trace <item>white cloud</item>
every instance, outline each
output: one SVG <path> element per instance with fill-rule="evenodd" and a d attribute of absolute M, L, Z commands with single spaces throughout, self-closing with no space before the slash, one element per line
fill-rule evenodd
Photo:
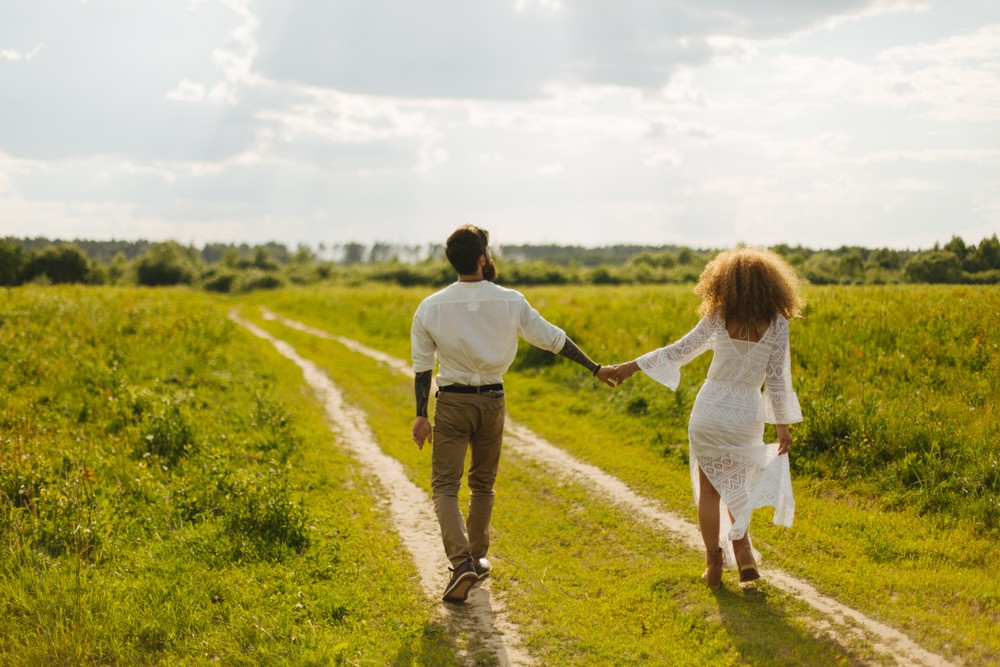
<path fill-rule="evenodd" d="M 420 152 L 419 159 L 413 170 L 417 173 L 426 173 L 443 164 L 448 160 L 449 156 L 448 151 L 442 148 L 426 145 Z"/>
<path fill-rule="evenodd" d="M 27 53 L 22 53 L 13 49 L 4 49 L 0 50 L 0 60 L 14 61 L 29 60 L 33 59 L 44 47 L 44 43 L 40 43 Z"/>
<path fill-rule="evenodd" d="M 203 84 L 190 81 L 186 79 L 182 79 L 178 84 L 177 88 L 166 93 L 166 99 L 174 101 L 187 102 L 191 103 L 200 101 L 204 99 L 206 95 L 206 89 Z"/>
<path fill-rule="evenodd" d="M 941 190 L 943 185 L 930 181 L 916 179 L 902 178 L 889 180 L 886 184 L 887 189 L 907 192 L 926 191 Z"/>
<path fill-rule="evenodd" d="M 931 42 L 892 48 L 882 52 L 871 64 L 862 64 L 843 57 L 829 58 L 782 53 L 770 61 L 777 70 L 776 80 L 796 102 L 787 107 L 801 113 L 811 106 L 856 105 L 897 108 L 926 113 L 942 121 L 1000 121 L 1000 72 L 995 65 L 1000 56 L 1000 25 L 986 27 L 974 32 Z"/>
<path fill-rule="evenodd" d="M 932 65 L 960 64 L 968 62 L 977 63 L 984 63 L 995 67 L 996 60 L 1000 57 L 1000 25 L 988 25 L 973 32 L 946 37 L 933 41 L 895 47 L 887 50 L 878 56 L 878 61 L 905 66 L 916 63 L 926 63 Z"/>
<path fill-rule="evenodd" d="M 519 12 L 536 11 L 554 13 L 562 9 L 563 5 L 560 0 L 516 0 L 515 11 Z"/>
<path fill-rule="evenodd" d="M 683 163 L 683 156 L 679 151 L 665 150 L 651 151 L 647 156 L 643 162 L 646 166 L 655 167 L 666 164 L 672 167 L 680 167 Z"/>
<path fill-rule="evenodd" d="M 680 242 L 698 246 L 740 241 L 835 244 L 906 229 L 905 242 L 959 219 L 972 230 L 996 221 L 996 167 L 1000 142 L 999 21 L 986 8 L 981 27 L 960 29 L 951 5 L 879 0 L 770 0 L 750 6 L 727 0 L 609 3 L 599 0 L 490 0 L 412 5 L 388 0 L 307 1 L 209 0 L 87 3 L 53 13 L 55 0 L 20 4 L 0 27 L 5 83 L 0 93 L 0 179 L 0 220 L 53 218 L 51 229 L 65 229 L 76 218 L 90 236 L 175 234 L 182 240 L 311 240 L 436 239 L 460 221 L 480 220 L 514 242 L 566 239 L 565 225 L 579 225 L 581 243 Z M 871 21 L 894 22 L 899 11 L 922 35 L 872 30 L 864 50 L 851 38 Z"/>

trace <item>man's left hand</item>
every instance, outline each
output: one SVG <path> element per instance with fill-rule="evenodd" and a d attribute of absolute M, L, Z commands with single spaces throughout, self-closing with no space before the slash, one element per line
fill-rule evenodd
<path fill-rule="evenodd" d="M 425 441 L 433 443 L 433 429 L 430 421 L 427 417 L 421 416 L 417 416 L 414 422 L 412 430 L 412 438 L 417 445 L 422 450 Z"/>

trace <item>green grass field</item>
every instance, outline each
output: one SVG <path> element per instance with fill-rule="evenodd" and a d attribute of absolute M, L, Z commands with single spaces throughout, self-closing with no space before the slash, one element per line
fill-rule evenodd
<path fill-rule="evenodd" d="M 809 288 L 806 317 L 792 324 L 793 375 L 807 421 L 793 430 L 798 444 L 792 458 L 798 505 L 797 525 L 791 530 L 770 528 L 762 511 L 753 528 L 769 562 L 806 578 L 822 591 L 904 631 L 928 647 L 978 664 L 996 660 L 1000 646 L 996 562 L 998 451 L 995 414 L 997 388 L 988 381 L 1000 370 L 1000 334 L 988 322 L 1000 305 L 1000 293 L 993 289 L 911 287 Z M 642 377 L 616 391 L 597 386 L 578 367 L 524 345 L 507 382 L 510 415 L 573 454 L 620 477 L 641 492 L 694 519 L 687 473 L 686 416 L 709 363 L 709 354 L 688 366 L 676 394 Z M 688 288 L 608 288 L 578 289 L 542 288 L 525 291 L 534 305 L 550 320 L 559 324 L 599 361 L 622 360 L 676 339 L 694 325 L 697 300 Z M 404 359 L 408 357 L 408 328 L 413 309 L 427 290 L 319 290 L 261 294 L 253 301 L 321 328 L 361 340 Z M 410 388 L 403 379 L 394 381 L 403 410 L 395 429 L 409 429 Z M 923 477 L 902 474 L 921 466 L 929 472 Z M 293 333 L 274 329 L 284 338 Z"/>
<path fill-rule="evenodd" d="M 342 664 L 459 664 L 454 642 L 444 634 L 415 580 L 414 571 L 377 501 L 377 493 L 334 444 L 321 412 L 302 387 L 300 374 L 272 350 L 228 321 L 218 303 L 199 293 L 181 290 L 29 289 L 6 291 L 0 302 L 0 372 L 5 390 L 0 396 L 0 541 L 0 663 L 7 665 L 148 664 L 313 665 Z"/>
<path fill-rule="evenodd" d="M 0 561 L 0 662 L 7 664 L 204 664 L 462 664 L 465 646 L 440 623 L 372 486 L 339 448 L 295 367 L 224 317 L 232 306 L 321 366 L 366 413 L 383 450 L 401 461 L 415 484 L 429 490 L 429 453 L 411 445 L 412 383 L 340 345 L 262 320 L 259 305 L 407 359 L 411 312 L 429 290 L 364 287 L 287 289 L 229 300 L 182 290 L 35 288 L 8 290 L 0 301 L 0 372 L 7 390 L 0 398 L 0 514 L 4 547 Z M 767 565 L 794 572 L 827 594 L 907 633 L 928 649 L 973 665 L 1000 661 L 997 549 L 1000 478 L 995 408 L 1000 374 L 1000 332 L 989 324 L 1000 308 L 996 288 L 809 288 L 807 316 L 792 324 L 793 375 L 807 421 L 796 427 L 792 465 L 799 512 L 792 530 L 770 528 L 766 511 L 754 518 L 754 537 L 766 557 L 763 583 L 713 595 L 700 583 L 701 558 L 572 483 L 554 483 L 531 462 L 509 456 L 502 465 L 494 524 L 494 582 L 540 664 L 864 664 L 880 660 L 862 639 L 844 646 L 817 632 L 815 612 L 765 582 Z M 523 346 L 507 380 L 509 415 L 576 456 L 617 476 L 641 493 L 693 519 L 686 456 L 686 420 L 709 355 L 688 366 L 676 394 L 640 376 L 614 392 L 562 359 Z M 688 286 L 525 289 L 532 303 L 600 362 L 622 361 L 677 338 L 694 324 L 696 301 Z"/>

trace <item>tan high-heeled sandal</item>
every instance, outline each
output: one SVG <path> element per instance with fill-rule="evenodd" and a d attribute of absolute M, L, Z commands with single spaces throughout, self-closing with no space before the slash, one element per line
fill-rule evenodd
<path fill-rule="evenodd" d="M 706 569 L 702 576 L 707 585 L 712 588 L 717 588 L 721 582 L 723 567 L 723 551 L 720 546 L 716 552 L 707 552 L 706 557 Z"/>
<path fill-rule="evenodd" d="M 740 577 L 740 582 L 749 582 L 759 579 L 760 577 L 750 544 L 749 535 L 745 534 L 740 540 L 734 540 L 733 543 L 735 558 Z"/>

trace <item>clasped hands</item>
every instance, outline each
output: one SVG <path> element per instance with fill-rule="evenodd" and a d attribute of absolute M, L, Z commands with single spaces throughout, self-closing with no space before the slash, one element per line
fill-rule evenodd
<path fill-rule="evenodd" d="M 633 375 L 640 370 L 636 361 L 630 361 L 610 366 L 602 366 L 598 372 L 597 377 L 606 384 L 612 387 L 617 387 Z"/>

